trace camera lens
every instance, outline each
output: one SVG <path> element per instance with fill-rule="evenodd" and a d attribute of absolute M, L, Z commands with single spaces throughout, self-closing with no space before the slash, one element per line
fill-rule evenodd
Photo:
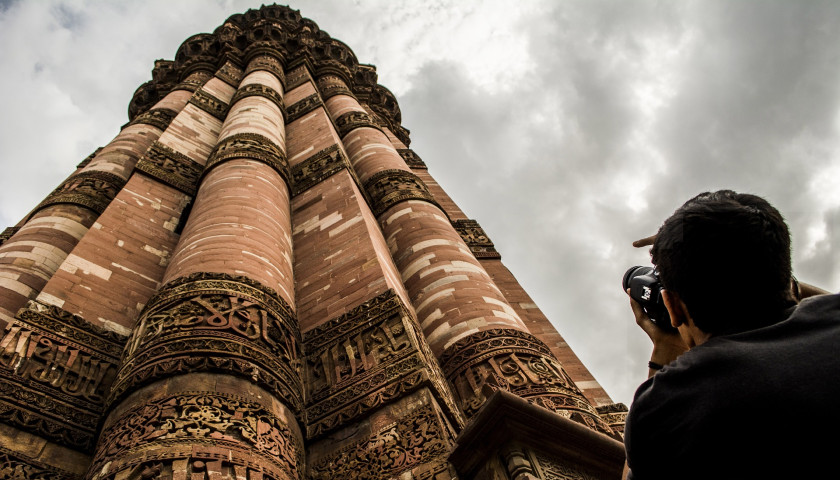
<path fill-rule="evenodd" d="M 630 287 L 630 283 L 632 279 L 638 276 L 642 275 L 646 275 L 652 273 L 654 269 L 653 267 L 638 266 L 634 266 L 627 270 L 624 275 L 622 283 L 623 289 L 625 292 Z"/>

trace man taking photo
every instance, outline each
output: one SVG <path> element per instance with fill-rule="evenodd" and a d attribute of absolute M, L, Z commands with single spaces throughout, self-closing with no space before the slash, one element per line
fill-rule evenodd
<path fill-rule="evenodd" d="M 651 255 L 662 287 L 661 296 L 675 331 L 655 326 L 636 299 L 630 302 L 637 322 L 653 341 L 649 379 L 638 388 L 626 420 L 625 441 L 630 479 L 700 479 L 840 478 L 840 416 L 836 411 L 840 403 L 840 297 L 797 282 L 792 276 L 790 232 L 779 211 L 758 196 L 724 190 L 704 193 L 689 200 L 664 222 L 656 235 L 633 245 L 642 246 L 652 243 Z"/>

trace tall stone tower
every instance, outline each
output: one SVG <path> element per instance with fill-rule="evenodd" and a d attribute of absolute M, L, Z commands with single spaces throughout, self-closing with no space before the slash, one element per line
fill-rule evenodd
<path fill-rule="evenodd" d="M 188 37 L 171 61 L 155 61 L 151 80 L 138 88 L 129 105 L 129 121 L 112 141 L 81 162 L 75 171 L 15 226 L 5 230 L 0 247 L 0 479 L 283 479 L 618 478 L 624 458 L 620 441 L 622 408 L 615 406 L 508 271 L 477 222 L 466 217 L 429 174 L 423 161 L 411 150 L 395 96 L 378 84 L 375 67 L 359 63 L 349 48 L 288 7 L 270 6 L 232 16 L 212 33 Z"/>

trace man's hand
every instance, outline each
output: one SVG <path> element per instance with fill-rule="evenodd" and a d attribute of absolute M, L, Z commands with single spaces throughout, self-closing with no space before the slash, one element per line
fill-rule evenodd
<path fill-rule="evenodd" d="M 686 344 L 678 333 L 666 331 L 655 325 L 644 311 L 641 305 L 630 297 L 630 304 L 636 320 L 637 325 L 648 335 L 653 344 L 653 350 L 650 361 L 663 366 L 669 364 L 688 349 Z M 652 376 L 657 370 L 649 369 L 649 376 Z M 627 291 L 629 297 L 629 288 Z"/>

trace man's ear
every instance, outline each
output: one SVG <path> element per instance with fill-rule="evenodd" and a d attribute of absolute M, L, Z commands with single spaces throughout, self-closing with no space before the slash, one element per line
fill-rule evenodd
<path fill-rule="evenodd" d="M 690 316 L 686 306 L 678 294 L 667 290 L 662 290 L 661 294 L 666 308 L 668 310 L 672 325 L 675 329 L 681 325 L 687 325 Z"/>

